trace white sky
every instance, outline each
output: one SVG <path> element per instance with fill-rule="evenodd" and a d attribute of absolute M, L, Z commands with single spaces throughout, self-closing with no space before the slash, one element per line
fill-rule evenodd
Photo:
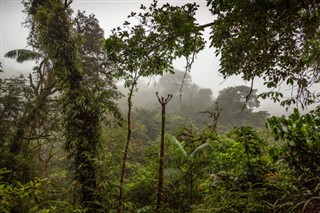
<path fill-rule="evenodd" d="M 4 70 L 9 70 L 13 67 L 23 71 L 27 70 L 31 67 L 25 68 L 25 65 L 18 66 L 13 60 L 4 58 L 4 54 L 10 50 L 27 47 L 26 40 L 28 33 L 28 29 L 22 27 L 21 24 L 27 16 L 22 12 L 23 7 L 20 1 L 10 0 L 0 0 L 1 4 L 1 52 L 0 59 L 3 63 Z M 72 6 L 76 12 L 76 10 L 85 10 L 88 15 L 92 13 L 96 16 L 105 32 L 105 36 L 107 37 L 112 29 L 123 24 L 130 12 L 139 10 L 141 4 L 149 5 L 150 1 L 137 1 L 129 0 L 125 1 L 95 0 L 74 0 Z M 218 91 L 225 87 L 243 84 L 239 77 L 230 79 L 222 85 L 218 85 L 223 82 L 223 78 L 219 77 L 218 70 L 219 61 L 214 55 L 214 50 L 208 48 L 209 44 L 208 43 L 206 49 L 199 54 L 196 61 L 193 66 L 191 74 L 194 82 L 200 86 L 206 88 L 211 88 L 216 96 Z M 198 12 L 197 17 L 199 24 L 204 24 L 212 21 L 212 16 L 205 6 L 206 2 L 204 1 L 197 1 L 201 6 Z M 185 65 L 184 60 L 177 60 L 174 64 L 175 68 L 183 71 Z M 168 1 L 172 4 L 178 4 L 189 3 L 193 1 Z M 209 28 L 205 32 L 205 37 L 208 41 L 209 35 Z"/>
<path fill-rule="evenodd" d="M 13 60 L 4 58 L 4 54 L 10 50 L 27 48 L 26 39 L 28 34 L 28 30 L 20 25 L 25 20 L 26 16 L 23 12 L 23 6 L 20 0 L 0 0 L 0 61 L 2 62 L 3 68 L 6 72 L 20 72 L 24 73 L 32 71 L 32 63 L 22 64 L 18 64 Z M 148 6 L 153 0 L 136 1 L 132 0 L 123 1 L 123 0 L 114 1 L 110 0 L 74 0 L 71 5 L 74 10 L 85 10 L 87 14 L 95 14 L 105 32 L 106 38 L 112 29 L 123 24 L 124 20 L 126 20 L 131 11 L 138 11 L 141 4 Z M 199 53 L 191 71 L 191 75 L 194 83 L 204 88 L 211 88 L 215 97 L 217 97 L 218 91 L 229 86 L 244 85 L 250 86 L 250 84 L 241 80 L 239 76 L 228 78 L 225 82 L 218 72 L 219 66 L 219 59 L 215 57 L 214 50 L 209 48 L 209 42 L 201 53 Z M 200 6 L 196 18 L 200 24 L 205 24 L 213 21 L 213 18 L 206 6 L 206 1 L 196 1 Z M 277 115 L 285 110 L 277 104 L 273 104 L 269 101 L 261 101 L 261 106 L 260 110 L 270 110 Z M 174 5 L 179 5 L 194 2 L 190 0 L 172 0 L 170 1 L 158 1 L 162 3 L 168 2 Z M 184 60 L 178 60 L 174 63 L 174 67 L 180 70 L 184 70 Z M 259 88 L 259 92 L 262 92 L 262 82 L 260 81 L 254 85 Z M 204 36 L 208 42 L 210 30 L 206 29 Z"/>

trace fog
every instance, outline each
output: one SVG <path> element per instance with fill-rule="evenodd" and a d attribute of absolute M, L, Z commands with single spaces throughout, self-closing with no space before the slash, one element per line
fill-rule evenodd
<path fill-rule="evenodd" d="M 16 64 L 15 60 L 4 58 L 4 54 L 9 51 L 15 49 L 28 48 L 26 40 L 28 33 L 28 29 L 23 27 L 22 23 L 25 19 L 27 15 L 22 12 L 24 8 L 20 1 L 0 0 L 0 21 L 1 25 L 0 34 L 0 60 L 3 66 L 5 73 L 0 77 L 7 77 L 13 75 L 18 75 L 21 73 L 29 73 L 32 69 L 33 63 Z M 246 82 L 241 79 L 241 76 L 230 77 L 225 80 L 219 73 L 219 58 L 215 56 L 214 49 L 209 48 L 210 44 L 208 41 L 210 36 L 210 29 L 204 30 L 204 37 L 207 42 L 205 49 L 198 54 L 196 60 L 193 65 L 190 73 L 194 83 L 204 88 L 210 88 L 216 98 L 218 91 L 230 86 L 245 85 L 250 86 L 252 82 Z M 122 25 L 128 14 L 132 11 L 138 11 L 141 4 L 148 5 L 151 1 L 129 1 L 89 0 L 74 0 L 72 4 L 74 11 L 83 10 L 88 14 L 95 14 L 105 32 L 106 37 L 110 35 L 110 31 L 114 28 Z M 206 1 L 196 1 L 200 6 L 198 13 L 196 17 L 200 24 L 205 24 L 211 22 L 214 18 L 210 13 L 206 7 Z M 266 110 L 272 114 L 279 115 L 285 113 L 285 109 L 278 104 L 268 100 L 261 100 L 261 106 L 260 110 Z M 185 59 L 179 59 L 174 62 L 174 67 L 180 70 L 185 70 Z M 262 80 L 256 79 L 254 86 L 260 92 L 266 91 Z M 167 2 L 179 5 L 193 1 L 158 1 L 161 3 Z M 290 91 L 286 92 L 289 96 Z M 149 79 L 144 80 L 149 81 Z"/>

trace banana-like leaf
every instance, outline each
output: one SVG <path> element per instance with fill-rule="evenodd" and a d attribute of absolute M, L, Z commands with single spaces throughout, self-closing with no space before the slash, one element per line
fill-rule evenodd
<path fill-rule="evenodd" d="M 188 155 L 180 142 L 173 136 L 169 134 L 167 134 L 166 133 L 165 138 L 166 143 L 167 143 L 171 146 L 172 146 L 174 151 L 178 153 L 177 154 L 186 159 L 188 158 Z"/>
<path fill-rule="evenodd" d="M 195 155 L 198 155 L 204 151 L 211 148 L 211 145 L 209 143 L 205 143 L 199 146 L 189 155 L 189 159 L 192 160 L 197 156 Z"/>
<path fill-rule="evenodd" d="M 180 170 L 181 169 L 175 168 L 167 168 L 165 169 L 164 170 L 164 174 L 166 177 L 181 176 L 185 173 Z"/>
<path fill-rule="evenodd" d="M 6 57 L 14 59 L 19 63 L 24 63 L 22 62 L 36 60 L 40 58 L 41 58 L 41 54 L 38 53 L 30 50 L 24 49 L 15 49 L 17 50 L 13 50 L 6 53 L 5 56 Z"/>

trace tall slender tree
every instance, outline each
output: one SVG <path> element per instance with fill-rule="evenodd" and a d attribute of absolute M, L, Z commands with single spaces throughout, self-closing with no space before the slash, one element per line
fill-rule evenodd
<path fill-rule="evenodd" d="M 131 99 L 133 90 L 136 86 L 139 77 L 146 77 L 154 75 L 161 75 L 165 72 L 172 72 L 172 61 L 178 57 L 186 57 L 189 62 L 187 68 L 192 64 L 194 56 L 198 52 L 204 47 L 204 43 L 199 33 L 184 34 L 184 29 L 187 28 L 193 29 L 195 20 L 192 16 L 196 10 L 195 4 L 191 4 L 181 7 L 173 7 L 169 5 L 164 5 L 162 9 L 158 9 L 155 1 L 149 9 L 142 5 L 140 9 L 145 12 L 137 14 L 133 12 L 128 16 L 137 18 L 141 21 L 137 25 L 133 26 L 127 21 L 125 21 L 123 28 L 119 27 L 113 30 L 113 34 L 109 38 L 105 40 L 105 47 L 108 57 L 114 64 L 117 70 L 118 77 L 125 80 L 125 86 L 130 88 L 128 102 L 129 111 L 128 116 L 128 130 L 125 150 L 121 170 L 118 211 L 120 213 L 122 212 L 124 183 L 124 178 L 126 167 L 126 163 L 131 132 L 130 128 L 131 116 Z M 179 22 L 178 26 L 173 23 L 162 23 L 162 17 L 170 14 L 166 11 L 171 11 L 170 18 Z M 177 32 L 173 33 L 172 38 L 168 39 L 164 37 L 170 29 L 177 29 Z M 157 29 L 156 25 L 162 25 L 165 27 Z M 158 45 L 163 43 L 164 46 Z"/>
<path fill-rule="evenodd" d="M 166 106 L 172 98 L 173 96 L 168 94 L 167 98 L 162 97 L 160 98 L 157 91 L 156 95 L 161 106 L 161 134 L 160 145 L 159 164 L 158 184 L 157 198 L 156 211 L 158 213 L 163 212 L 163 205 L 162 207 L 163 201 L 163 196 L 164 190 L 163 192 L 164 176 L 164 159 L 165 155 L 164 151 L 165 147 L 165 134 L 166 110 Z"/>

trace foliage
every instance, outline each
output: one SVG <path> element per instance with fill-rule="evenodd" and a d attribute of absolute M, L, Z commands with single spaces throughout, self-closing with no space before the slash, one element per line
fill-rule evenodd
<path fill-rule="evenodd" d="M 282 151 L 284 160 L 286 160 L 290 166 L 295 172 L 298 177 L 302 177 L 304 181 L 308 181 L 313 182 L 313 179 L 318 177 L 320 170 L 319 158 L 320 154 L 320 147 L 319 140 L 320 136 L 318 131 L 320 123 L 319 114 L 315 111 L 308 113 L 304 115 L 300 115 L 299 111 L 296 108 L 293 113 L 287 118 L 283 117 L 273 117 L 268 120 L 268 124 L 272 131 L 275 136 L 276 140 L 280 140 L 279 139 L 287 141 L 286 145 L 284 146 Z"/>
<path fill-rule="evenodd" d="M 45 197 L 44 194 L 45 193 L 43 189 L 42 190 L 40 189 L 41 185 L 42 185 L 40 180 L 34 180 L 36 181 L 31 181 L 24 185 L 18 182 L 16 182 L 16 186 L 12 185 L 10 185 L 0 184 L 1 198 L 0 204 L 1 208 L 1 212 L 23 212 L 28 211 L 33 212 L 33 208 L 34 209 L 38 208 L 39 203 L 43 202 Z"/>
<path fill-rule="evenodd" d="M 96 186 L 96 177 L 94 163 L 93 159 L 97 156 L 97 146 L 99 142 L 100 121 L 101 115 L 105 109 L 103 93 L 98 93 L 83 85 L 83 72 L 79 47 L 76 39 L 72 34 L 72 29 L 69 15 L 68 4 L 63 4 L 58 0 L 57 1 L 33 2 L 31 4 L 26 3 L 26 10 L 31 18 L 33 26 L 30 38 L 34 38 L 38 48 L 45 52 L 48 57 L 52 62 L 53 69 L 57 79 L 57 83 L 62 92 L 60 105 L 62 110 L 65 128 L 65 134 L 66 138 L 65 149 L 74 160 L 75 179 L 80 185 L 79 193 L 80 195 L 80 202 L 83 207 L 87 207 L 89 212 L 96 212 L 97 208 L 97 198 L 95 194 Z"/>
<path fill-rule="evenodd" d="M 239 127 L 230 132 L 230 137 L 234 139 L 241 144 L 243 151 L 241 155 L 242 159 L 241 162 L 243 163 L 242 174 L 239 178 L 243 178 L 244 183 L 243 187 L 248 187 L 245 185 L 249 183 L 251 184 L 255 184 L 263 181 L 263 176 L 270 172 L 272 168 L 268 168 L 268 164 L 267 160 L 263 158 L 263 149 L 266 145 L 264 141 L 259 137 L 256 131 L 254 131 L 252 127 Z"/>
<path fill-rule="evenodd" d="M 142 166 L 137 167 L 135 172 L 132 177 L 132 181 L 127 184 L 127 209 L 130 210 L 131 205 L 131 210 L 135 210 L 138 212 L 150 212 L 154 211 L 154 204 L 156 188 L 156 170 L 153 168 L 156 168 L 156 162 L 151 163 L 151 161 L 148 165 Z"/>
<path fill-rule="evenodd" d="M 29 74 L 28 81 L 24 78 L 24 82 L 17 82 L 25 85 L 28 89 L 29 94 L 28 103 L 24 108 L 23 114 L 17 118 L 17 123 L 15 133 L 10 133 L 13 135 L 8 137 L 7 136 L 10 146 L 11 159 L 15 159 L 13 161 L 9 161 L 5 167 L 10 168 L 17 175 L 10 175 L 11 180 L 21 181 L 25 183 L 36 175 L 43 175 L 49 166 L 53 157 L 55 143 L 61 138 L 60 129 L 58 123 L 60 120 L 60 115 L 57 110 L 56 95 L 54 95 L 57 91 L 50 61 L 47 58 L 44 53 L 40 52 L 22 49 L 12 50 L 5 54 L 5 56 L 16 60 L 17 62 L 22 63 L 29 60 L 36 60 L 36 65 L 33 69 L 33 73 Z M 41 162 L 38 162 L 37 165 L 28 163 L 29 162 L 34 162 L 35 155 L 37 155 Z M 36 174 L 29 167 L 42 167 Z M 4 94 L 6 89 L 12 89 L 14 88 L 4 87 Z"/>
<path fill-rule="evenodd" d="M 174 73 L 167 73 L 162 76 L 156 86 L 156 89 L 162 94 L 172 94 L 174 98 L 173 98 L 172 102 L 168 108 L 168 112 L 173 112 L 180 115 L 184 117 L 189 117 L 193 119 L 197 117 L 200 112 L 208 108 L 213 103 L 212 98 L 212 93 L 211 89 L 206 88 L 202 88 L 192 82 L 191 74 L 177 70 L 174 70 Z"/>
<path fill-rule="evenodd" d="M 252 90 L 246 86 L 236 86 L 234 87 L 229 87 L 219 91 L 219 94 L 217 98 L 218 107 L 222 110 L 219 115 L 219 124 L 224 128 L 228 127 L 232 127 L 244 125 L 250 125 L 262 128 L 264 127 L 265 119 L 268 115 L 268 112 L 262 111 L 254 112 L 253 110 L 259 107 L 260 103 L 257 97 L 257 90 L 253 89 Z"/>
<path fill-rule="evenodd" d="M 123 27 L 117 28 L 109 38 L 103 40 L 103 32 L 95 16 L 80 12 L 72 19 L 71 2 L 34 0 L 24 2 L 28 13 L 27 24 L 31 25 L 29 43 L 34 51 L 20 49 L 9 52 L 5 55 L 18 61 L 38 60 L 33 73 L 27 77 L 15 77 L 0 80 L 0 212 L 114 212 L 117 208 L 119 180 L 121 173 L 119 166 L 126 137 L 126 129 L 119 124 L 120 113 L 113 101 L 119 94 L 115 89 L 114 78 L 123 79 L 132 97 L 140 76 L 163 75 L 155 87 L 134 95 L 138 108 L 133 113 L 134 120 L 129 130 L 133 144 L 128 149 L 127 171 L 122 182 L 126 185 L 123 205 L 126 212 L 154 212 L 157 196 L 158 150 L 161 114 L 152 107 L 157 106 L 155 99 L 147 102 L 145 97 L 157 91 L 175 95 L 167 111 L 167 127 L 161 130 L 171 134 L 162 139 L 166 155 L 162 164 L 164 170 L 162 194 L 164 212 L 316 212 L 320 211 L 319 158 L 319 108 L 302 116 L 297 109 L 287 117 L 273 117 L 268 120 L 269 130 L 255 130 L 263 124 L 267 113 L 262 111 L 256 112 L 259 105 L 257 90 L 244 86 L 229 87 L 221 91 L 215 101 L 210 89 L 202 88 L 192 82 L 189 71 L 196 54 L 205 46 L 201 33 L 205 27 L 212 27 L 211 44 L 221 56 L 221 73 L 226 77 L 235 74 L 242 74 L 245 80 L 252 80 L 256 77 L 263 77 L 268 88 L 279 86 L 283 82 L 297 90 L 297 96 L 280 103 L 289 105 L 299 102 L 304 106 L 314 101 L 316 97 L 308 89 L 311 84 L 318 81 L 319 49 L 319 3 L 313 0 L 303 1 L 227 1 L 207 0 L 208 7 L 217 18 L 214 22 L 202 26 L 198 25 L 195 16 L 198 6 L 194 3 L 176 7 L 165 3 L 159 6 L 155 0 L 148 8 L 142 5 L 139 13 L 131 13 L 129 19 L 133 23 L 125 22 Z M 186 72 L 173 70 L 172 61 L 180 56 L 187 59 Z M 261 94 L 262 98 L 271 97 L 277 102 L 284 97 L 281 91 Z M 274 139 L 261 134 L 270 130 L 274 135 Z M 229 129 L 234 126 L 238 126 L 224 134 L 217 131 Z M 214 124 L 206 127 L 205 122 L 210 122 Z M 165 72 L 176 72 L 175 76 Z"/>
<path fill-rule="evenodd" d="M 25 184 L 21 184 L 20 182 L 15 182 L 11 184 L 7 184 L 3 182 L 0 182 L 0 211 L 5 213 L 8 212 L 15 212 L 19 213 L 28 212 L 39 212 L 43 213 L 52 212 L 86 212 L 78 206 L 74 206 L 66 200 L 51 200 L 53 191 L 50 191 L 52 187 L 51 183 L 46 179 L 40 179 L 36 178 L 36 179 L 30 181 Z M 0 169 L 0 181 L 4 174 L 11 173 L 11 171 L 5 169 Z"/>
<path fill-rule="evenodd" d="M 133 103 L 140 108 L 134 111 L 134 118 L 146 126 L 151 135 L 153 135 L 152 139 L 156 138 L 158 131 L 155 124 L 157 123 L 156 118 L 158 116 L 155 110 L 157 106 L 152 99 L 152 94 L 158 91 L 162 94 L 173 94 L 173 98 L 166 111 L 171 115 L 168 118 L 168 129 L 172 135 L 178 133 L 172 129 L 177 129 L 182 126 L 201 129 L 205 128 L 209 125 L 215 124 L 217 130 L 225 132 L 236 126 L 247 125 L 251 125 L 257 128 L 264 128 L 267 115 L 269 114 L 265 111 L 259 111 L 259 107 L 260 103 L 257 97 L 257 90 L 253 89 L 250 93 L 250 88 L 246 86 L 239 86 L 229 87 L 219 91 L 218 97 L 213 97 L 211 89 L 207 88 L 202 88 L 196 84 L 192 83 L 192 77 L 187 73 L 183 84 L 183 90 L 180 97 L 181 83 L 184 77 L 184 73 L 176 69 L 174 74 L 168 73 L 164 74 L 154 86 L 146 85 L 139 87 L 133 99 Z M 120 107 L 124 105 L 124 102 L 119 102 Z M 174 125 L 176 128 L 172 128 Z"/>
<path fill-rule="evenodd" d="M 320 51 L 319 46 L 319 3 L 313 0 L 303 1 L 296 0 L 292 1 L 228 1 L 208 0 L 207 4 L 213 15 L 217 17 L 212 24 L 211 45 L 216 48 L 216 54 L 221 56 L 220 71 L 225 77 L 233 75 L 242 75 L 244 80 L 252 80 L 256 77 L 261 77 L 265 81 L 265 85 L 270 88 L 277 87 L 283 82 L 294 89 L 297 88 L 297 94 L 291 99 L 286 100 L 282 103 L 288 105 L 300 102 L 303 106 L 314 102 L 316 96 L 309 90 L 309 86 L 318 81 L 319 77 L 319 55 Z M 280 93 L 265 93 L 264 98 L 268 95 L 274 96 Z"/>
<path fill-rule="evenodd" d="M 5 167 L 16 172 L 5 175 L 6 181 L 18 180 L 25 183 L 34 177 L 34 170 L 31 158 L 32 155 L 31 148 L 25 139 L 31 134 L 25 127 L 31 128 L 29 126 L 32 104 L 31 104 L 35 97 L 29 84 L 28 86 L 27 80 L 22 76 L 6 79 L 2 79 L 0 87 L 1 92 L 0 99 L 0 137 L 1 145 L 0 143 L 1 155 L 0 166 Z"/>
<path fill-rule="evenodd" d="M 7 57 L 15 58 L 19 62 L 23 62 L 27 60 L 44 59 L 34 69 L 35 75 L 29 75 L 30 85 L 29 93 L 37 97 L 29 101 L 29 107 L 21 107 L 24 111 L 20 117 L 11 121 L 20 122 L 14 125 L 13 129 L 17 127 L 16 133 L 19 137 L 19 141 L 12 136 L 16 135 L 8 130 L 5 138 L 8 142 L 1 143 L 14 153 L 8 156 L 6 152 L 3 152 L 6 163 L 1 165 L 10 167 L 14 172 L 9 174 L 11 179 L 22 180 L 18 178 L 22 170 L 25 183 L 35 175 L 27 172 L 27 166 L 36 168 L 35 164 L 30 164 L 35 160 L 33 157 L 37 156 L 42 167 L 38 169 L 37 175 L 42 175 L 50 173 L 50 178 L 57 179 L 49 172 L 56 172 L 48 165 L 58 165 L 64 167 L 67 163 L 60 160 L 65 156 L 61 157 L 61 146 L 53 143 L 59 143 L 61 139 L 61 129 L 56 127 L 61 122 L 59 114 L 56 114 L 56 100 L 51 100 L 57 98 L 51 95 L 58 90 L 55 88 L 61 88 L 62 84 L 55 84 L 53 77 L 60 69 L 51 65 L 55 65 L 56 59 L 52 58 L 52 54 L 48 56 L 48 51 L 42 46 L 39 34 L 34 26 L 29 38 L 30 44 L 39 52 L 35 52 L 28 50 L 17 50 L 11 51 L 6 54 Z M 82 65 L 85 69 L 85 86 L 97 94 L 95 98 L 105 102 L 100 106 L 103 113 L 106 107 L 111 111 L 117 113 L 116 108 L 111 100 L 106 100 L 106 98 L 115 98 L 117 95 L 112 79 L 110 73 L 102 69 L 103 59 L 103 51 L 99 50 L 100 42 L 94 39 L 92 35 L 97 35 L 103 38 L 103 30 L 98 31 L 98 23 L 94 16 L 87 17 L 80 12 L 76 18 L 77 30 L 74 30 L 78 37 L 92 38 L 92 41 L 83 42 L 80 49 L 93 57 L 86 56 L 82 61 Z M 41 7 L 30 2 L 25 1 L 26 11 L 35 11 L 33 7 Z M 2 85 L 3 95 L 9 91 L 7 87 Z M 18 152 L 25 143 L 29 147 L 23 148 L 23 153 Z M 3 115 L 8 112 L 7 106 L 3 111 Z M 52 157 L 57 153 L 56 150 L 60 151 L 58 157 Z M 22 95 L 21 100 L 29 97 L 26 95 Z M 51 135 L 51 131 L 55 131 L 59 130 Z M 3 102 L 9 98 L 4 97 Z M 30 153 L 36 155 L 30 157 Z M 101 75 L 105 77 L 102 81 Z M 13 142 L 9 141 L 13 137 Z M 50 160 L 56 160 L 54 163 Z M 30 21 L 31 17 L 26 20 Z M 16 112 L 15 116 L 20 113 Z M 35 22 L 31 22 L 37 26 Z M 91 45 L 95 42 L 96 45 Z M 32 79 L 35 76 L 36 80 Z M 13 88 L 12 92 L 16 91 Z M 17 108 L 20 105 L 16 104 Z M 83 29 L 85 25 L 86 29 Z M 47 41 L 51 39 L 45 39 Z"/>
<path fill-rule="evenodd" d="M 205 194 L 202 201 L 194 210 L 196 212 L 269 212 L 269 207 L 265 204 L 268 202 L 275 202 L 281 192 L 280 187 L 277 187 L 272 177 L 268 181 L 267 177 L 273 176 L 273 171 L 264 150 L 265 145 L 263 141 L 251 127 L 239 127 L 229 132 L 226 137 L 216 137 L 216 140 L 211 142 L 212 150 L 211 157 L 212 161 L 211 166 L 211 173 L 205 182 L 202 182 L 199 186 Z"/>
<path fill-rule="evenodd" d="M 167 164 L 167 168 L 165 169 L 165 173 L 169 180 L 172 186 L 169 186 L 171 189 L 170 197 L 175 198 L 174 200 L 168 202 L 170 207 L 177 210 L 182 211 L 190 211 L 192 206 L 199 200 L 199 194 L 197 188 L 198 183 L 199 185 L 199 179 L 198 177 L 208 173 L 207 166 L 207 162 L 206 158 L 209 155 L 211 147 L 209 143 L 203 143 L 196 147 L 195 148 L 195 144 L 189 144 L 185 141 L 179 142 L 174 136 L 166 134 L 166 138 L 167 148 L 168 149 L 166 158 Z M 187 151 L 192 147 L 192 149 L 189 154 Z M 190 140 L 192 136 L 189 138 L 185 138 L 186 140 Z"/>
<path fill-rule="evenodd" d="M 197 8 L 195 4 L 191 4 L 181 7 L 173 7 L 168 4 L 158 9 L 155 1 L 148 9 L 142 5 L 140 9 L 145 13 L 132 13 L 129 17 L 136 17 L 141 22 L 131 28 L 129 21 L 125 21 L 123 29 L 119 28 L 113 30 L 112 36 L 105 40 L 105 48 L 109 59 L 114 65 L 117 71 L 117 76 L 125 80 L 125 87 L 130 87 L 128 98 L 128 130 L 127 145 L 124 152 L 122 171 L 125 172 L 125 167 L 130 137 L 131 108 L 132 104 L 131 100 L 134 89 L 140 76 L 162 75 L 165 72 L 172 72 L 172 62 L 175 58 L 183 56 L 187 58 L 188 64 L 190 67 L 192 62 L 189 63 L 189 56 L 193 62 L 195 54 L 202 49 L 204 43 L 199 33 L 191 34 L 185 32 L 187 28 L 195 27 L 195 20 L 193 17 Z M 124 173 L 122 174 L 120 184 L 120 192 L 119 207 L 122 202 L 123 180 Z M 175 30 L 173 37 L 175 39 L 169 39 L 161 40 L 170 30 Z M 169 22 L 162 22 L 164 17 L 169 17 Z M 159 42 L 164 45 L 158 46 Z"/>
<path fill-rule="evenodd" d="M 107 57 L 103 48 L 102 41 L 104 38 L 104 31 L 100 26 L 98 21 L 94 14 L 86 15 L 86 13 L 78 11 L 78 12 L 73 20 L 73 29 L 74 33 L 78 38 L 81 42 L 79 49 L 82 59 L 81 66 L 83 70 L 83 80 L 84 86 L 90 88 L 91 91 L 98 94 L 100 98 L 104 98 L 102 99 L 106 102 L 105 106 L 109 108 L 110 112 L 114 113 L 118 113 L 114 104 L 112 100 L 119 98 L 119 94 L 116 90 L 116 86 L 114 82 L 114 72 L 106 65 L 109 63 Z"/>
<path fill-rule="evenodd" d="M 2 145 L 6 144 L 5 143 L 5 139 L 7 139 L 13 134 L 14 130 L 13 128 L 17 125 L 18 118 L 22 115 L 24 110 L 28 104 L 28 99 L 32 97 L 30 92 L 30 88 L 26 84 L 26 79 L 22 76 L 13 78 L 9 79 L 1 79 L 0 89 L 1 89 L 0 103 L 1 117 L 0 116 L 1 122 L 1 137 Z"/>
<path fill-rule="evenodd" d="M 115 63 L 118 72 L 118 76 L 122 78 L 126 81 L 125 85 L 128 86 L 134 83 L 132 80 L 134 75 L 139 76 L 161 75 L 166 71 L 172 72 L 172 61 L 178 57 L 194 58 L 194 55 L 204 48 L 204 42 L 200 34 L 197 30 L 194 16 L 197 9 L 196 4 L 187 4 L 181 7 L 176 7 L 166 4 L 158 9 L 156 1 L 148 8 L 142 4 L 140 8 L 143 11 L 139 13 L 132 12 L 128 17 L 130 18 L 135 17 L 140 21 L 137 25 L 131 26 L 130 22 L 125 21 L 123 28 L 114 29 L 111 37 L 105 40 L 105 47 L 109 60 Z"/>

